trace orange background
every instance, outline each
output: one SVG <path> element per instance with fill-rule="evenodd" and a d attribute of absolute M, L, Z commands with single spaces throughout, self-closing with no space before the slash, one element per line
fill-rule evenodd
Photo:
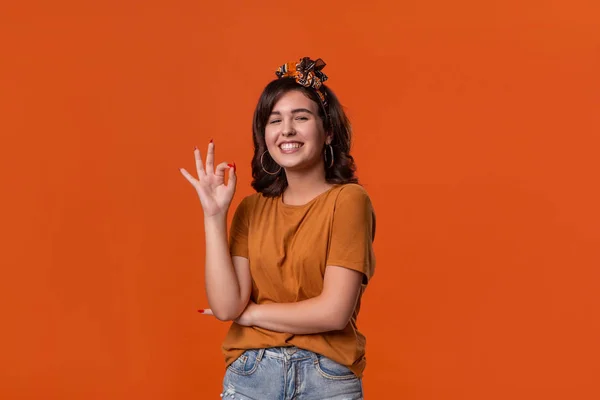
<path fill-rule="evenodd" d="M 379 226 L 375 243 L 378 269 L 367 292 L 359 324 L 368 337 L 368 365 L 364 381 L 367 399 L 600 399 L 599 292 L 600 201 L 598 156 L 600 125 L 600 7 L 595 0 L 521 1 L 428 0 L 347 2 L 62 1 L 11 1 L 0 5 L 1 259 L 0 399 L 217 399 L 224 370 L 220 347 L 227 325 L 195 312 L 207 305 L 203 285 L 203 227 L 201 206 L 192 188 L 177 171 L 179 167 L 193 168 L 193 145 L 203 148 L 214 137 L 220 161 L 237 161 L 240 180 L 233 207 L 250 192 L 251 116 L 259 95 L 279 64 L 305 55 L 324 58 L 330 86 L 337 92 L 353 121 L 358 172 L 376 207 Z"/>

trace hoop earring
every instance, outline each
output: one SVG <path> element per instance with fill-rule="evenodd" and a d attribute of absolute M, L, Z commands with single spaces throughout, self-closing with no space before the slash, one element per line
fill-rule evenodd
<path fill-rule="evenodd" d="M 331 145 L 331 144 L 326 145 L 329 147 L 331 155 L 331 160 L 329 164 L 328 168 L 331 168 L 334 164 L 334 154 L 333 149 Z M 327 158 L 326 148 L 324 151 L 325 162 Z"/>
<path fill-rule="evenodd" d="M 278 175 L 281 170 L 281 166 L 279 166 L 279 169 L 275 172 L 270 172 L 265 169 L 263 163 L 263 159 L 264 155 L 269 151 L 267 150 L 261 155 L 260 159 L 260 163 L 263 171 L 268 174 L 271 175 Z"/>

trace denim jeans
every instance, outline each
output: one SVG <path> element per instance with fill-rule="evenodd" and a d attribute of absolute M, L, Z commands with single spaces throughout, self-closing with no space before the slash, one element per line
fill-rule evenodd
<path fill-rule="evenodd" d="M 223 390 L 221 397 L 225 400 L 356 400 L 363 400 L 362 381 L 349 368 L 319 354 L 293 347 L 276 347 L 272 348 L 247 350 L 227 368 L 223 383 Z"/>

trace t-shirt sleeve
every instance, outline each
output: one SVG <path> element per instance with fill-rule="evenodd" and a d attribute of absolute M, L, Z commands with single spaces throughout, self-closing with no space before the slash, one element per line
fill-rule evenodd
<path fill-rule="evenodd" d="M 359 185 L 349 185 L 341 189 L 335 204 L 330 241 L 330 245 L 326 265 L 333 265 L 348 268 L 363 273 L 365 277 L 363 282 L 367 283 L 374 274 L 375 260 L 372 243 L 375 235 L 375 215 L 373 207 L 367 192 Z"/>
<path fill-rule="evenodd" d="M 248 198 L 244 198 L 237 207 L 232 220 L 229 237 L 229 247 L 231 256 L 238 256 L 248 258 L 248 235 L 249 225 Z"/>

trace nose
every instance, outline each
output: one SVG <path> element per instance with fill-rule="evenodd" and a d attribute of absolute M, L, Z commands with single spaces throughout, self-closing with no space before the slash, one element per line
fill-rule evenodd
<path fill-rule="evenodd" d="M 285 119 L 282 128 L 282 135 L 285 137 L 294 135 L 296 133 L 294 128 L 293 125 L 292 121 L 286 120 Z"/>

